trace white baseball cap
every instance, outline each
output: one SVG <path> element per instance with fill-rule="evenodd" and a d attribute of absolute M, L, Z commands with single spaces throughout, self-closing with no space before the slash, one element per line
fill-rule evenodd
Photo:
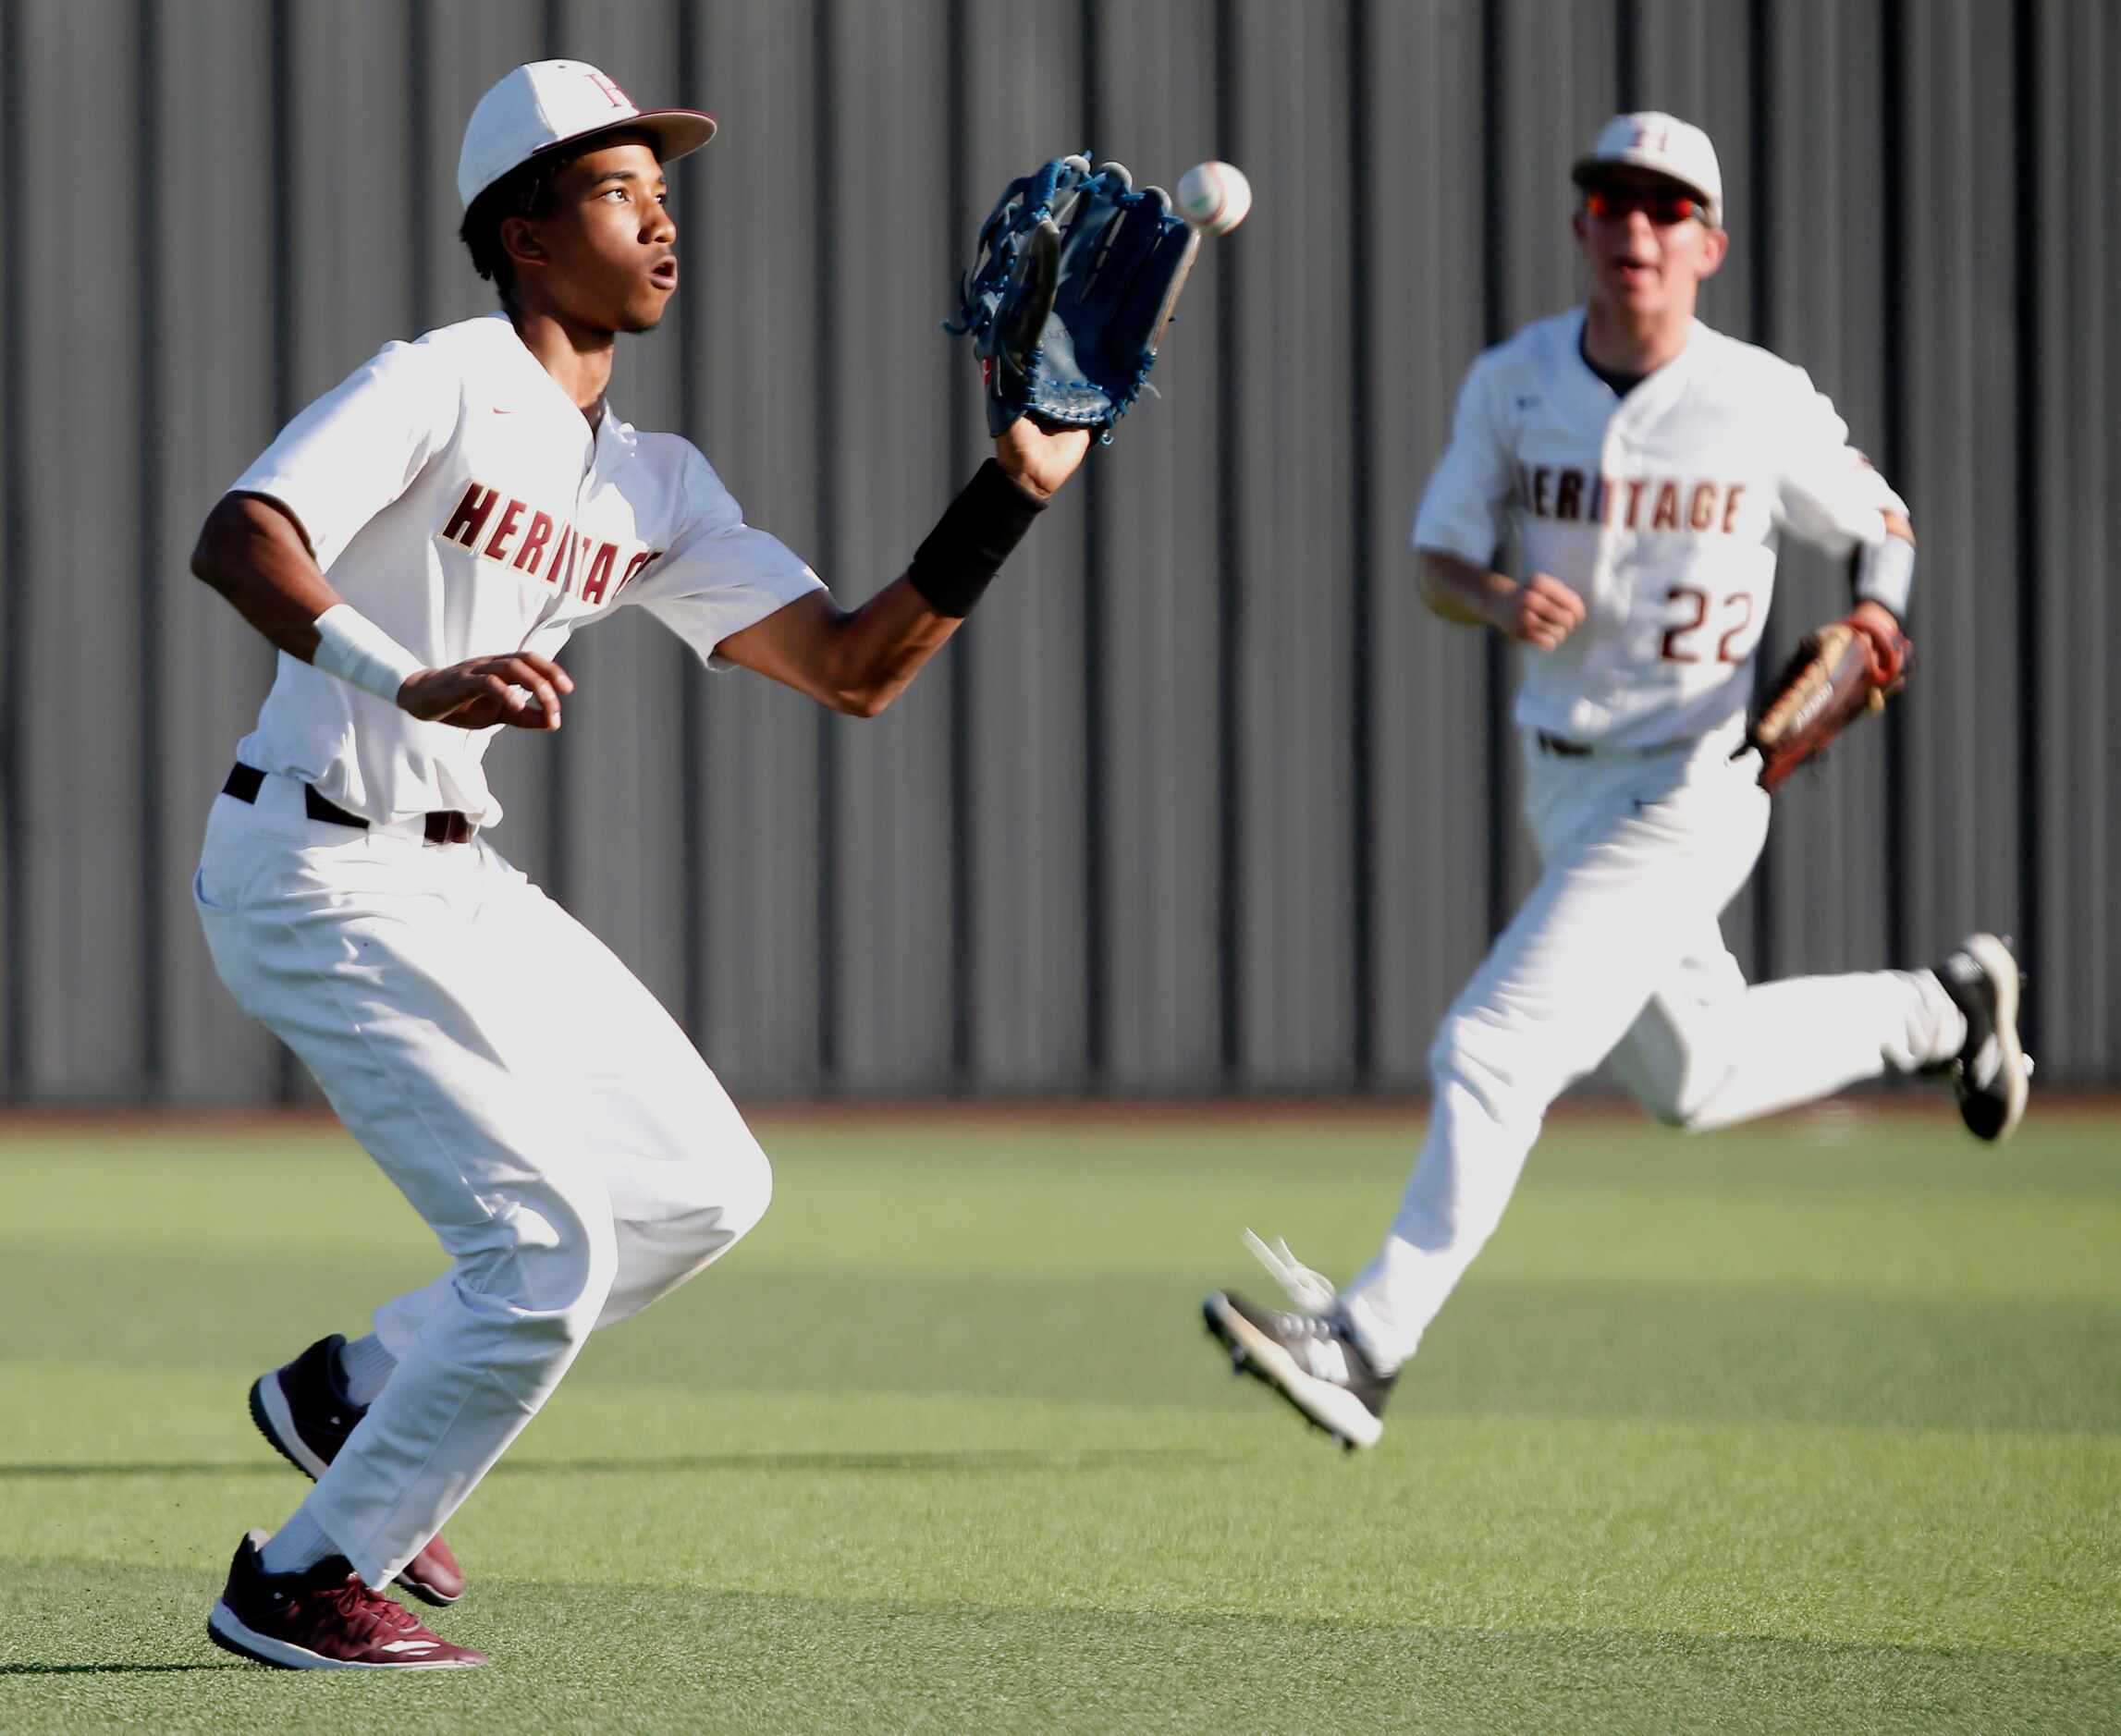
<path fill-rule="evenodd" d="M 1713 145 L 1703 129 L 1662 112 L 1648 111 L 1615 116 L 1601 128 L 1588 153 L 1575 162 L 1571 177 L 1578 186 L 1587 186 L 1608 165 L 1629 165 L 1660 175 L 1696 193 L 1704 204 L 1710 227 L 1722 227 L 1723 213 L 1723 188 L 1720 167 Z"/>
<path fill-rule="evenodd" d="M 651 137 L 659 161 L 667 164 L 706 144 L 717 128 L 713 117 L 689 109 L 639 110 L 616 82 L 593 66 L 571 60 L 548 60 L 519 66 L 491 88 L 478 103 L 466 128 L 458 173 L 459 192 L 467 209 L 481 191 L 533 156 L 558 146 L 616 129 L 639 131 Z"/>

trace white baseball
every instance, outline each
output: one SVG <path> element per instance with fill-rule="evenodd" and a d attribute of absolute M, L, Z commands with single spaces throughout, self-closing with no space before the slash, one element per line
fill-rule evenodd
<path fill-rule="evenodd" d="M 1233 165 L 1210 159 L 1186 171 L 1178 183 L 1175 202 L 1179 214 L 1190 225 L 1208 237 L 1224 236 L 1244 222 L 1252 206 L 1252 190 L 1246 176 Z"/>

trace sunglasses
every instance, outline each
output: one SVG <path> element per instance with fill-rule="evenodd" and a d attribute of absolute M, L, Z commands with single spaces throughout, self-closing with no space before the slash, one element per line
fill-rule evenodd
<path fill-rule="evenodd" d="M 1643 212 L 1653 225 L 1664 227 L 1696 218 L 1707 224 L 1707 212 L 1701 202 L 1684 193 L 1596 186 L 1585 190 L 1584 208 L 1588 214 L 1602 218 L 1623 218 L 1637 211 Z"/>

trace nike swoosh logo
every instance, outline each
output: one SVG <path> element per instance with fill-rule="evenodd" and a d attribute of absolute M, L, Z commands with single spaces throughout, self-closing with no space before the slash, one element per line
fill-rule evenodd
<path fill-rule="evenodd" d="M 391 1653 L 425 1653 L 437 1649 L 435 1642 L 411 1640 L 400 1640 L 387 1643 L 377 1649 Z"/>
<path fill-rule="evenodd" d="M 495 415 L 507 415 L 516 413 L 514 408 L 490 407 Z"/>

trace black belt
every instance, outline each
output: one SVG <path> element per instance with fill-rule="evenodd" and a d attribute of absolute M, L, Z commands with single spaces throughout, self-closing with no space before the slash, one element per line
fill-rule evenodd
<path fill-rule="evenodd" d="M 463 813 L 456 811 L 432 811 L 424 815 L 424 835 L 427 842 L 438 845 L 469 843 L 476 835 L 477 827 Z M 305 813 L 312 820 L 356 829 L 369 829 L 370 821 L 336 806 L 307 783 L 303 784 Z M 249 804 L 254 804 L 266 774 L 239 762 L 234 765 L 223 788 L 223 793 Z"/>
<path fill-rule="evenodd" d="M 1688 748 L 1695 744 L 1687 738 L 1644 747 L 1601 749 L 1596 744 L 1582 743 L 1544 730 L 1537 730 L 1534 735 L 1537 744 L 1542 752 L 1555 756 L 1570 758 L 1590 757 L 1601 752 L 1619 757 L 1649 758 Z"/>

